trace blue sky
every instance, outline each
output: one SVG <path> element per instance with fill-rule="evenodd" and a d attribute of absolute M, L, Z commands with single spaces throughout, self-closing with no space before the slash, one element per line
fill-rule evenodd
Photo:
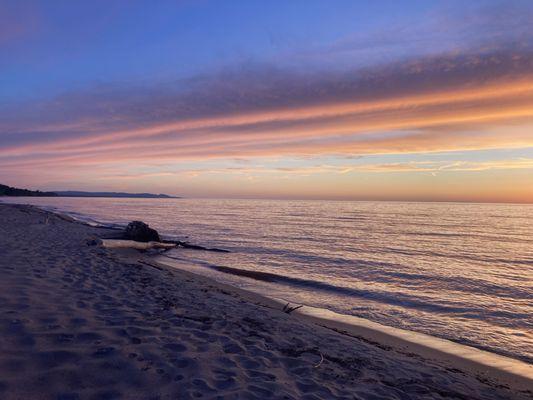
<path fill-rule="evenodd" d="M 334 2 L 316 1 L 246 1 L 242 2 L 174 1 L 143 2 L 139 1 L 94 1 L 88 2 L 54 1 L 53 5 L 46 1 L 4 1 L 2 5 L 2 50 L 5 54 L 0 63 L 2 82 L 2 98 L 13 100 L 28 97 L 53 95 L 89 85 L 131 81 L 147 83 L 180 79 L 246 64 L 264 63 L 279 67 L 318 68 L 336 63 L 362 65 L 401 56 L 405 57 L 461 47 L 461 30 L 436 26 L 454 18 L 472 17 L 481 9 L 501 9 L 503 2 L 490 2 L 380 1 L 338 1 Z M 358 48 L 357 57 L 343 60 L 342 49 L 349 53 L 350 47 Z M 442 39 L 428 47 L 419 35 L 427 35 Z M 326 51 L 335 56 L 332 60 L 323 59 Z M 518 2 L 511 8 L 516 9 L 528 2 Z M 483 21 L 476 28 L 483 34 Z M 490 30 L 484 35 L 491 36 Z"/>

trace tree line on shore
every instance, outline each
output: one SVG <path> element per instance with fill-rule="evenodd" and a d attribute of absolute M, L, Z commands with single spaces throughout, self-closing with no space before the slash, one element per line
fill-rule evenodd
<path fill-rule="evenodd" d="M 58 194 L 53 192 L 44 192 L 37 190 L 36 191 L 32 190 L 18 188 L 12 187 L 6 185 L 0 184 L 0 196 L 30 196 L 49 197 L 53 196 L 54 197 L 58 196 Z"/>

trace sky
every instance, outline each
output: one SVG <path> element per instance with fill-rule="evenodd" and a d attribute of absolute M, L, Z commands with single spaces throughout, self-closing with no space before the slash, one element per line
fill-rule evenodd
<path fill-rule="evenodd" d="M 520 1 L 252 1 L 68 1 L 0 0 L 0 183 L 33 189 L 153 192 L 190 197 L 501 202 L 533 203 L 533 1 Z"/>

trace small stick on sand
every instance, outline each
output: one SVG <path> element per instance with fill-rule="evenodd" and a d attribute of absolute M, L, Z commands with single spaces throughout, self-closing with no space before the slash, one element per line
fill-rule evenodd
<path fill-rule="evenodd" d="M 283 307 L 282 311 L 285 313 L 289 314 L 294 311 L 302 307 L 303 307 L 303 305 L 295 306 L 290 306 L 290 303 L 288 303 Z"/>

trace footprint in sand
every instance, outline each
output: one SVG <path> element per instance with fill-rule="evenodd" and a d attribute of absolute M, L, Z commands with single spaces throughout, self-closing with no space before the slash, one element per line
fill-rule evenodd
<path fill-rule="evenodd" d="M 43 369 L 48 369 L 52 368 L 68 363 L 74 363 L 80 360 L 81 356 L 78 354 L 73 352 L 62 350 L 57 350 L 55 351 L 48 351 L 37 353 L 35 358 L 37 366 Z"/>
<path fill-rule="evenodd" d="M 179 343 L 168 343 L 163 346 L 164 348 L 173 352 L 183 352 L 187 350 L 187 347 Z"/>

